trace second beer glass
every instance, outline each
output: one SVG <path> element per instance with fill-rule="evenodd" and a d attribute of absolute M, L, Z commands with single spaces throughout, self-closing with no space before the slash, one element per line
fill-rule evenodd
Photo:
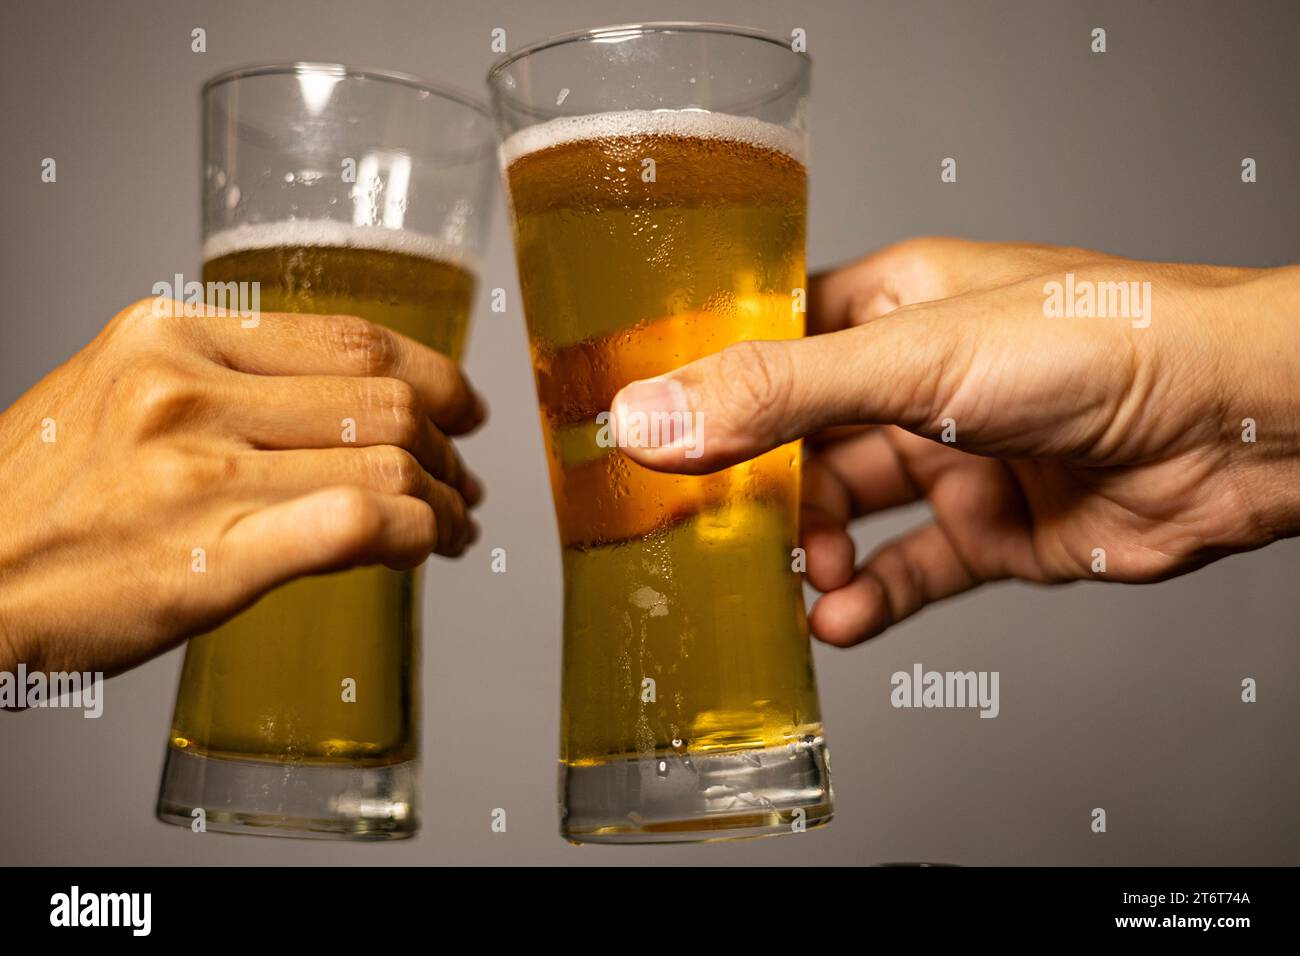
<path fill-rule="evenodd" d="M 505 58 L 489 75 L 502 143 L 500 155 L 510 196 L 518 265 L 563 556 L 565 600 L 561 761 L 561 832 L 577 842 L 670 842 L 794 832 L 831 819 L 830 780 L 799 574 L 793 568 L 797 536 L 801 448 L 796 442 L 710 476 L 688 477 L 650 472 L 603 440 L 601 414 L 621 387 L 746 340 L 790 339 L 804 334 L 807 59 L 777 40 L 735 28 L 696 24 L 650 24 L 590 31 L 538 44 Z"/>

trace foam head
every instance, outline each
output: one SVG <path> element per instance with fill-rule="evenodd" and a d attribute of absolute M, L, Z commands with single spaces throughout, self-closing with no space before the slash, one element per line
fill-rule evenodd
<path fill-rule="evenodd" d="M 203 257 L 206 262 L 230 254 L 258 249 L 308 247 L 353 248 L 398 253 L 472 266 L 464 249 L 420 232 L 375 226 L 361 226 L 330 220 L 287 220 L 273 223 L 246 224 L 216 233 L 204 242 Z"/>
<path fill-rule="evenodd" d="M 732 140 L 784 153 L 806 165 L 803 135 L 778 125 L 753 118 L 695 109 L 680 110 L 641 110 L 610 112 L 553 119 L 515 132 L 500 146 L 499 154 L 502 168 L 531 153 L 572 142 L 652 135 L 661 135 Z"/>

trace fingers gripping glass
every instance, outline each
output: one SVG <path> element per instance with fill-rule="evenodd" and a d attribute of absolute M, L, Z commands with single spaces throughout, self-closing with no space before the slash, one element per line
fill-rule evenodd
<path fill-rule="evenodd" d="M 408 77 L 325 64 L 299 63 L 242 69 L 213 79 L 203 88 L 204 283 L 258 284 L 261 311 L 356 315 L 378 322 L 457 359 L 463 349 L 494 171 L 491 121 L 481 106 Z M 200 816 L 208 830 L 359 839 L 408 836 L 417 829 L 420 574 L 373 567 L 299 580 L 277 589 L 232 621 L 190 642 L 184 660 L 158 805 L 160 819 L 191 827 Z"/>

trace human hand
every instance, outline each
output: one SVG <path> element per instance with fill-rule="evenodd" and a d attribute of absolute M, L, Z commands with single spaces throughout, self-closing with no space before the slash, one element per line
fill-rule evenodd
<path fill-rule="evenodd" d="M 806 340 L 741 343 L 660 378 L 627 385 L 612 402 L 612 417 L 642 411 L 702 413 L 700 457 L 688 457 L 679 445 L 623 449 L 635 461 L 656 470 L 707 473 L 809 434 L 801 521 L 809 581 L 824 594 L 810 614 L 811 628 L 825 642 L 848 646 L 875 635 L 930 603 L 1004 577 L 1043 583 L 1088 579 L 1146 583 L 1181 574 L 1229 553 L 1255 548 L 1300 531 L 1300 267 L 1265 270 L 1139 262 L 1079 249 L 922 239 L 899 244 L 811 281 Z M 928 502 L 934 520 L 880 547 L 858 567 L 846 527 L 853 519 L 919 500 Z M 1104 300 L 1117 282 L 1138 283 L 1124 316 L 1050 318 L 1052 282 L 1065 294 L 1091 286 Z M 1248 418 L 1256 424 L 1255 441 L 1246 441 Z M 1151 290 L 1141 315 L 1142 289 Z"/>
<path fill-rule="evenodd" d="M 120 312 L 97 338 L 0 414 L 0 486 L 6 490 L 5 519 L 0 524 L 0 671 L 24 661 L 30 669 L 121 671 L 213 627 L 291 578 L 373 563 L 408 569 L 430 554 L 459 555 L 477 532 L 467 510 L 482 494 L 446 437 L 467 432 L 483 420 L 483 405 L 453 362 L 418 343 L 357 317 L 262 313 L 257 328 L 243 328 L 236 317 L 160 318 L 148 298 Z M 193 551 L 203 548 L 205 573 L 192 571 Z M 355 444 L 345 440 L 344 419 L 355 421 Z"/>

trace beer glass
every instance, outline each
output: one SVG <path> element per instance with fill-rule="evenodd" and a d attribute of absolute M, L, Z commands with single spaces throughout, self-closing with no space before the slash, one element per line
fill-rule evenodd
<path fill-rule="evenodd" d="M 494 168 L 492 122 L 485 108 L 407 76 L 322 64 L 296 63 L 243 69 L 216 77 L 203 87 L 204 282 L 259 282 L 261 311 L 359 315 L 459 359 L 466 335 Z M 225 625 L 190 642 L 185 654 L 158 805 L 160 819 L 187 826 L 201 815 L 208 830 L 356 839 L 406 837 L 417 830 L 420 574 L 369 567 L 302 579 L 283 586 Z M 257 327 L 244 331 L 255 344 Z"/>
<path fill-rule="evenodd" d="M 796 442 L 712 475 L 692 477 L 650 472 L 611 447 L 606 411 L 619 388 L 745 340 L 794 339 L 804 331 L 807 58 L 780 41 L 742 29 L 702 24 L 649 24 L 596 30 L 553 39 L 508 55 L 489 75 L 511 208 L 516 253 L 562 550 L 564 605 L 560 783 L 561 833 L 573 842 L 674 842 L 799 832 L 831 818 L 829 773 L 796 555 L 801 448 Z"/>

